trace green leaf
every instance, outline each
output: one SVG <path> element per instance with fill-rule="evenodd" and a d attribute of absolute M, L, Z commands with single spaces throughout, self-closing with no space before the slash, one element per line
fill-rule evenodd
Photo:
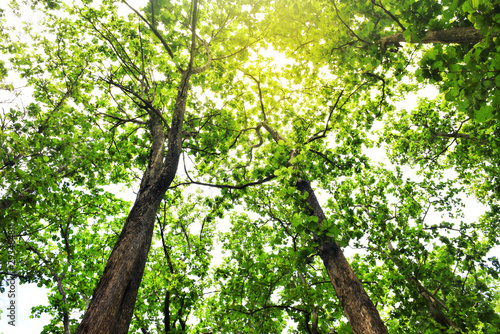
<path fill-rule="evenodd" d="M 412 41 L 412 33 L 410 29 L 408 29 L 403 32 L 403 36 L 405 40 L 407 43 L 411 43 Z"/>

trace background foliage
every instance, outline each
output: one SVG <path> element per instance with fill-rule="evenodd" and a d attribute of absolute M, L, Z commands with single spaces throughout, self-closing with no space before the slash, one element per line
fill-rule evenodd
<path fill-rule="evenodd" d="M 391 333 L 497 333 L 500 326 L 500 265 L 493 251 L 499 244 L 500 187 L 499 164 L 500 5 L 497 0 L 412 1 L 372 0 L 346 1 L 201 1 L 194 66 L 203 66 L 208 49 L 213 61 L 209 69 L 192 77 L 183 132 L 183 152 L 178 174 L 158 210 L 154 238 L 129 332 L 135 333 L 352 333 L 310 235 L 334 237 L 344 248 L 358 250 L 349 260 Z M 130 205 L 109 191 L 108 185 L 136 186 L 148 164 L 152 122 L 145 109 L 160 110 L 164 128 L 168 129 L 181 77 L 177 69 L 189 59 L 191 2 L 154 0 L 132 11 L 123 1 L 83 1 L 74 4 L 61 1 L 13 2 L 0 6 L 0 82 L 2 110 L 0 117 L 0 222 L 2 246 L 13 241 L 17 274 L 21 283 L 35 283 L 50 290 L 49 303 L 32 309 L 34 317 L 47 312 L 52 318 L 43 333 L 70 333 L 75 331 L 119 234 Z M 327 218 L 319 228 L 316 217 L 307 214 L 305 196 L 294 186 L 299 179 L 307 179 L 318 193 Z M 472 29 L 481 36 L 477 42 L 428 41 L 428 32 L 439 31 L 459 39 L 461 29 Z M 464 220 L 464 196 L 473 198 L 488 209 L 475 221 Z M 432 86 L 439 92 L 434 98 L 420 98 L 413 109 L 397 107 L 410 95 Z M 9 269 L 7 247 L 0 254 L 3 290 Z M 28 11 L 38 20 L 20 24 Z M 16 231 L 12 240 L 6 230 L 13 225 Z M 405 42 L 389 42 L 400 33 Z M 164 49 L 167 40 L 172 56 Z"/>

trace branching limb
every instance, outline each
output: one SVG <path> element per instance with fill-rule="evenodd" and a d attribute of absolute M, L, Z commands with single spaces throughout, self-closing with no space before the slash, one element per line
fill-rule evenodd
<path fill-rule="evenodd" d="M 285 142 L 287 141 L 273 128 L 265 121 L 260 123 L 265 129 L 269 132 L 276 143 L 279 143 L 280 139 L 281 140 Z"/>
<path fill-rule="evenodd" d="M 137 15 L 147 24 L 160 41 L 172 60 L 175 62 L 175 58 L 173 53 L 171 49 L 168 45 L 165 40 L 160 33 L 155 27 L 153 24 L 152 24 L 142 15 L 134 8 L 129 5 L 125 0 L 122 1 Z M 179 71 L 181 71 L 181 70 L 180 66 L 176 64 Z M 154 15 L 153 18 L 154 20 Z"/>
<path fill-rule="evenodd" d="M 197 67 L 192 70 L 192 73 L 195 74 L 203 72 L 211 66 L 212 58 L 212 56 L 210 50 L 209 44 L 203 40 L 201 40 L 204 46 L 205 52 L 207 56 L 207 60 L 205 64 L 201 66 Z"/>
<path fill-rule="evenodd" d="M 335 2 L 335 0 L 331 0 L 331 2 L 333 5 L 335 9 L 337 16 L 342 23 L 350 32 L 355 38 L 364 43 L 369 44 L 373 44 L 370 42 L 366 41 L 358 36 L 341 17 Z"/>
<path fill-rule="evenodd" d="M 382 9 L 391 19 L 395 21 L 402 30 L 405 31 L 406 29 L 397 18 L 384 7 L 383 6 L 381 0 L 380 3 L 376 3 L 376 0 L 371 0 L 372 4 Z"/>
<path fill-rule="evenodd" d="M 258 80 L 252 75 L 240 69 L 237 69 L 240 71 L 245 75 L 249 77 L 254 81 L 256 82 L 258 89 L 259 95 L 259 99 L 264 122 L 267 122 L 267 118 L 264 105 L 262 94 L 261 85 L 260 81 Z"/>
<path fill-rule="evenodd" d="M 256 127 L 250 129 L 255 129 L 257 135 L 259 139 L 259 142 L 256 144 L 251 144 L 249 139 L 248 142 L 249 146 L 251 149 L 259 147 L 263 144 L 263 139 L 261 134 L 260 129 L 262 126 L 262 124 L 260 124 Z M 245 129 L 246 130 L 241 130 L 243 131 L 247 130 Z"/>
<path fill-rule="evenodd" d="M 323 132 L 321 135 L 317 135 L 317 134 L 310 138 L 308 140 L 306 143 L 309 143 L 315 140 L 322 138 L 326 136 L 326 132 L 330 129 L 329 124 L 333 113 L 337 108 L 337 106 L 344 92 L 344 90 L 342 90 L 337 98 L 336 102 L 331 106 L 329 115 L 328 115 Z"/>
<path fill-rule="evenodd" d="M 342 109 L 347 103 L 354 94 L 360 89 L 372 81 L 365 81 L 356 87 L 343 102 L 337 109 Z M 331 130 L 333 128 L 328 126 L 325 129 L 314 134 L 306 143 L 308 143 L 323 137 L 326 133 L 326 132 Z M 321 137 L 320 135 L 323 131 L 323 135 Z"/>
<path fill-rule="evenodd" d="M 251 186 L 263 184 L 277 177 L 273 174 L 270 175 L 260 180 L 240 185 L 227 185 L 213 184 L 195 181 L 180 183 L 170 187 L 168 188 L 171 189 L 181 186 L 193 184 L 198 185 L 212 187 L 222 189 L 243 189 Z"/>
<path fill-rule="evenodd" d="M 159 110 L 153 106 L 152 102 L 143 98 L 142 94 L 138 94 L 129 88 L 115 81 L 111 77 L 111 79 L 100 77 L 100 79 L 108 84 L 116 87 L 121 89 L 124 93 L 130 97 L 132 96 L 139 100 L 142 103 L 139 103 L 134 99 L 131 100 L 140 108 L 145 109 L 150 115 L 153 114 L 159 117 L 166 128 L 169 129 L 169 125 L 167 121 Z"/>

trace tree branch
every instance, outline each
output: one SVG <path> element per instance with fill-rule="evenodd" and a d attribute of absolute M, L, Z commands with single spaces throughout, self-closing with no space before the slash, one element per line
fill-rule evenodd
<path fill-rule="evenodd" d="M 165 40 L 157 29 L 145 18 L 134 8 L 129 5 L 125 0 L 122 1 L 142 19 L 150 28 L 160 41 L 167 52 L 171 58 L 174 62 L 175 64 L 175 58 L 173 53 L 171 49 L 168 45 Z M 181 70 L 180 66 L 176 64 L 179 71 L 180 70 Z M 154 16 L 153 14 L 153 18 L 154 20 Z"/>
<path fill-rule="evenodd" d="M 407 30 L 406 29 L 397 18 L 384 7 L 383 6 L 381 0 L 379 5 L 374 1 L 376 0 L 371 0 L 372 4 L 380 8 L 392 19 L 398 24 L 403 31 Z"/>
<path fill-rule="evenodd" d="M 172 189 L 180 186 L 193 184 L 197 185 L 206 186 L 222 189 L 243 189 L 251 186 L 258 185 L 262 184 L 271 180 L 277 177 L 273 174 L 270 175 L 260 180 L 240 185 L 223 185 L 200 182 L 195 181 L 180 183 L 173 186 L 169 187 L 169 189 Z"/>
<path fill-rule="evenodd" d="M 335 0 L 331 0 L 331 2 L 333 5 L 335 9 L 337 16 L 342 23 L 350 32 L 355 38 L 364 43 L 369 44 L 373 44 L 369 42 L 364 40 L 357 35 L 346 23 L 341 17 L 339 13 L 338 9 L 335 3 Z"/>

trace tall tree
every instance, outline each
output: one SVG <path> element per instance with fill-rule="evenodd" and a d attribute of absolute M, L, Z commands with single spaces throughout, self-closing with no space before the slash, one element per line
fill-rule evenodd
<path fill-rule="evenodd" d="M 320 82 L 317 86 L 312 82 L 318 75 L 305 75 L 293 77 L 290 73 L 297 73 L 296 69 L 280 69 L 283 74 L 279 79 L 264 76 L 266 69 L 252 66 L 238 70 L 242 74 L 235 78 L 235 83 L 244 91 L 252 90 L 255 98 L 252 110 L 237 113 L 243 119 L 238 123 L 247 127 L 243 128 L 236 123 L 234 146 L 237 150 L 246 150 L 247 163 L 238 163 L 229 155 L 224 159 L 220 159 L 211 166 L 212 170 L 217 162 L 219 169 L 215 171 L 219 179 L 226 179 L 229 170 L 234 179 L 242 183 L 259 183 L 278 177 L 282 183 L 277 185 L 276 195 L 291 200 L 288 194 L 300 193 L 305 202 L 298 205 L 303 207 L 294 225 L 300 231 L 309 234 L 309 238 L 317 244 L 317 249 L 351 326 L 355 332 L 376 333 L 387 332 L 378 312 L 350 267 L 335 239 L 336 231 L 335 222 L 327 223 L 325 215 L 308 180 L 317 176 L 314 164 L 315 158 L 307 158 L 313 153 L 324 161 L 330 160 L 322 153 L 325 134 L 336 127 L 341 129 L 337 132 L 350 131 L 349 126 L 340 120 L 345 105 L 353 105 L 360 95 L 358 86 L 343 97 L 343 90 L 339 90 L 335 100 L 325 96 L 325 100 L 331 102 L 330 107 L 321 104 L 324 100 L 312 102 L 323 89 Z M 343 145 L 350 145 L 347 155 L 352 154 L 358 159 L 363 160 L 359 147 L 363 142 L 360 128 L 349 134 L 358 139 L 351 141 L 349 137 Z M 308 95 L 290 89 L 283 84 L 285 80 L 293 80 L 307 86 Z M 246 141 L 249 132 L 255 133 L 255 143 Z M 279 125 L 281 129 L 288 129 L 287 139 L 271 121 Z M 320 126 L 312 122 L 325 117 L 327 124 Z M 218 187 L 237 190 L 240 186 L 220 185 Z M 303 112 L 317 107 L 317 115 Z M 340 169 L 331 176 L 333 178 L 345 172 Z M 288 117 L 287 111 L 296 108 Z M 281 119 L 279 115 L 287 115 Z M 211 157 L 205 156 L 205 161 Z"/>
<path fill-rule="evenodd" d="M 486 331 L 496 327 L 494 258 L 486 261 L 487 253 L 499 241 L 494 222 L 498 215 L 496 127 L 497 7 L 484 1 L 455 1 L 449 5 L 426 1 L 379 1 L 178 2 L 152 1 L 141 11 L 113 1 L 69 7 L 57 2 L 43 2 L 46 35 L 31 33 L 32 45 L 14 53 L 11 63 L 34 89 L 35 103 L 6 112 L 2 134 L 8 149 L 3 153 L 2 224 L 17 222 L 19 232 L 28 226 L 21 217 L 34 213 L 30 223 L 43 229 L 29 249 L 20 248 L 28 276 L 57 290 L 47 311 L 54 312 L 69 332 L 73 327 L 67 308 L 82 309 L 72 298 L 77 295 L 88 296 L 89 286 L 79 290 L 60 277 L 81 283 L 76 269 L 54 264 L 67 253 L 67 263 L 75 261 L 92 265 L 80 243 L 89 236 L 87 214 L 99 214 L 75 209 L 77 202 L 112 208 L 114 214 L 123 203 L 105 204 L 113 199 L 98 189 L 105 184 L 141 179 L 136 200 L 77 332 L 126 332 L 132 320 L 131 331 L 209 332 L 245 330 L 245 324 L 257 331 L 280 331 L 287 326 L 286 317 L 295 319 L 298 332 L 312 333 L 329 330 L 385 333 L 384 319 L 392 331 L 429 330 Z M 473 224 L 433 223 L 424 220 L 428 204 L 453 212 L 462 185 L 454 181 L 436 182 L 446 168 L 454 168 L 477 197 L 491 206 L 490 212 Z M 187 221 L 202 215 L 208 202 L 207 221 L 241 203 L 249 215 L 233 215 L 232 230 L 221 239 L 230 255 L 213 273 L 206 267 L 214 235 L 190 232 Z M 390 147 L 391 163 L 421 167 L 427 182 L 413 183 L 370 162 L 365 150 L 374 146 L 372 125 L 386 122 L 378 145 Z M 393 102 L 427 84 L 439 83 L 442 94 L 434 101 L 421 101 L 414 112 L 397 111 Z M 221 190 L 221 198 L 200 200 L 181 195 L 186 184 L 210 185 Z M 365 247 L 368 254 L 355 256 L 352 269 L 341 252 L 347 245 Z M 28 251 L 38 255 L 40 270 L 29 272 Z M 39 247 L 44 240 L 54 237 L 58 251 Z M 101 257 L 114 245 L 96 237 L 95 246 L 104 248 Z M 47 212 L 53 205 L 61 205 L 58 218 Z M 460 233 L 455 239 L 445 236 L 446 231 Z M 480 311 L 463 316 L 471 305 Z M 53 279 L 43 281 L 39 274 L 50 274 Z M 471 33 L 467 41 L 457 31 Z M 285 54 L 289 57 L 278 61 L 272 57 Z M 346 326 L 339 303 L 351 326 Z M 177 173 L 178 163 L 182 163 L 185 171 Z M 235 321 L 234 329 L 223 321 Z M 101 237 L 110 232 L 93 231 Z M 399 46 L 401 35 L 407 43 Z M 50 328 L 57 331 L 56 319 Z"/>
<path fill-rule="evenodd" d="M 89 2 L 80 7 L 72 7 L 56 3 L 56 9 L 65 11 L 70 17 L 59 17 L 46 11 L 46 24 L 56 36 L 55 48 L 45 36 L 34 36 L 41 52 L 35 60 L 20 56 L 13 59 L 28 79 L 45 72 L 55 77 L 71 72 L 76 74 L 79 65 L 85 77 L 80 86 L 76 87 L 78 76 L 67 81 L 68 93 L 62 97 L 78 105 L 74 110 L 65 110 L 64 117 L 85 122 L 77 117 L 78 108 L 91 112 L 87 116 L 96 121 L 96 130 L 104 126 L 111 148 L 99 147 L 102 154 L 120 152 L 117 163 L 107 168 L 115 175 L 119 173 L 116 167 L 123 157 L 135 166 L 146 167 L 135 203 L 112 253 L 81 325 L 77 331 L 127 332 L 150 245 L 157 210 L 166 190 L 175 176 L 181 152 L 185 114 L 192 75 L 201 73 L 211 66 L 213 53 L 224 59 L 239 54 L 256 39 L 255 35 L 240 31 L 238 36 L 229 36 L 226 30 L 240 24 L 251 25 L 252 21 L 241 9 L 219 3 L 199 5 L 197 1 L 175 4 L 151 2 L 146 15 L 129 6 L 135 14 L 127 20 L 119 16 L 117 4 L 107 0 L 97 9 Z M 54 107 L 52 117 L 62 104 L 50 101 L 53 97 L 49 89 L 56 91 L 58 87 L 45 79 L 35 81 L 37 92 L 46 92 L 45 97 Z M 62 48 L 71 48 L 74 61 L 69 63 L 57 52 Z M 202 29 L 197 29 L 198 18 L 205 9 L 209 14 L 200 16 L 204 19 Z M 45 70 L 39 63 L 45 56 L 49 65 Z M 27 188 L 24 192 L 35 193 L 36 189 Z M 16 148 L 10 153 L 15 154 L 23 150 Z M 92 56 L 92 60 L 86 60 L 85 54 Z M 153 80 L 156 75 L 166 79 Z M 128 168 L 130 164 L 124 160 L 124 167 Z M 28 61 L 31 66 L 25 70 Z M 89 31 L 92 39 L 88 39 Z"/>

